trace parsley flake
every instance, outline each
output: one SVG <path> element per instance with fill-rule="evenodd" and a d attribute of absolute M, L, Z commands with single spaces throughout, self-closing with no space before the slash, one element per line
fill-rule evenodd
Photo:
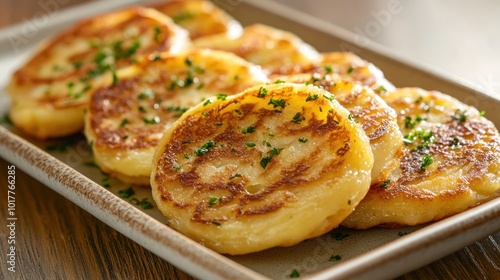
<path fill-rule="evenodd" d="M 421 168 L 423 170 L 427 167 L 434 163 L 434 159 L 433 159 L 432 155 L 425 155 L 422 157 Z"/>
<path fill-rule="evenodd" d="M 266 168 L 269 163 L 270 163 L 273 158 L 274 157 L 278 155 L 283 149 L 284 148 L 274 148 L 269 152 L 269 156 L 267 156 L 261 159 L 260 164 L 264 169 Z"/>
<path fill-rule="evenodd" d="M 259 89 L 259 91 L 257 97 L 262 98 L 264 98 L 268 93 L 267 89 L 261 86 Z"/>
<path fill-rule="evenodd" d="M 131 187 L 127 189 L 119 190 L 118 193 L 119 197 L 124 198 L 130 198 L 133 194 L 134 196 L 135 192 L 132 187 Z"/>
<path fill-rule="evenodd" d="M 271 98 L 268 104 L 269 105 L 273 105 L 273 109 L 274 108 L 278 107 L 285 108 L 285 100 L 283 99 L 275 99 Z"/>
<path fill-rule="evenodd" d="M 216 144 L 213 140 L 209 140 L 199 148 L 198 148 L 194 150 L 194 154 L 198 156 L 202 156 L 209 152 L 210 148 L 215 147 L 216 145 Z"/>
<path fill-rule="evenodd" d="M 297 112 L 294 116 L 292 120 L 290 121 L 295 123 L 298 124 L 306 119 L 305 118 L 305 117 L 302 116 L 301 118 L 301 113 L 299 112 Z"/>
<path fill-rule="evenodd" d="M 306 102 L 310 101 L 314 101 L 314 100 L 318 99 L 319 96 L 316 94 L 312 95 L 310 95 L 306 98 Z"/>

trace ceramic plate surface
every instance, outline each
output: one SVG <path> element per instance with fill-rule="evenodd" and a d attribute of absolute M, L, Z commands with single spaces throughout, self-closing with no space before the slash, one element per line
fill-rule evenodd
<path fill-rule="evenodd" d="M 132 187 L 104 175 L 93 165 L 89 148 L 83 136 L 79 135 L 55 141 L 41 142 L 27 138 L 6 123 L 0 127 L 0 156 L 23 170 L 131 239 L 195 277 L 205 279 L 288 279 L 293 270 L 297 270 L 303 279 L 374 279 L 395 277 L 429 263 L 500 230 L 500 198 L 444 220 L 425 226 L 394 229 L 373 229 L 361 231 L 339 228 L 318 238 L 305 241 L 293 247 L 270 249 L 262 252 L 239 256 L 227 256 L 218 254 L 187 238 L 166 226 L 164 218 L 157 209 L 142 209 L 140 201 L 153 201 L 147 189 L 133 188 L 135 194 L 125 199 L 119 195 Z M 322 51 L 334 51 L 352 48 L 358 50 L 359 55 L 380 67 L 391 81 L 400 86 L 416 86 L 443 91 L 479 108 L 489 112 L 488 117 L 500 128 L 500 115 L 494 113 L 494 108 L 500 106 L 500 101 L 466 87 L 463 83 L 430 68 L 408 62 L 402 57 L 389 57 L 387 50 L 373 43 L 364 48 L 355 45 L 355 36 L 350 33 L 301 13 L 268 1 L 221 1 L 213 1 L 224 8 L 244 25 L 259 22 L 294 32 Z M 26 34 L 26 22 L 0 31 L 0 89 L 0 115 L 5 116 L 9 105 L 9 100 L 4 90 L 12 72 L 26 59 L 39 41 L 53 35 L 76 19 L 115 9 L 134 2 L 98 1 L 53 14 L 47 15 L 48 20 L 37 26 L 37 32 Z M 27 39 L 20 45 L 15 36 L 23 36 Z M 341 260 L 332 262 L 331 256 L 340 256 Z"/>

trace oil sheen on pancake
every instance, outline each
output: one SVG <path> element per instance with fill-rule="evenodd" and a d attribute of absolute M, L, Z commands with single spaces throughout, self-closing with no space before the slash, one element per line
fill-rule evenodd
<path fill-rule="evenodd" d="M 113 84 L 119 80 L 118 74 L 119 70 L 137 62 L 150 54 L 166 51 L 178 51 L 190 44 L 187 32 L 173 23 L 169 17 L 153 9 L 133 7 L 87 19 L 78 23 L 41 45 L 36 53 L 20 69 L 15 72 L 7 89 L 12 99 L 10 117 L 14 124 L 30 136 L 42 139 L 64 136 L 81 131 L 83 127 L 83 115 L 89 97 L 93 91 L 101 86 Z"/>
<path fill-rule="evenodd" d="M 322 88 L 332 93 L 337 101 L 351 113 L 351 117 L 360 124 L 370 140 L 370 144 L 374 155 L 374 165 L 372 171 L 372 184 L 379 182 L 384 182 L 388 179 L 391 172 L 399 166 L 399 161 L 403 147 L 402 134 L 399 129 L 396 116 L 396 112 L 392 108 L 388 106 L 384 100 L 370 88 L 362 86 L 358 84 L 339 79 L 339 76 L 331 71 L 318 71 L 311 74 L 299 74 L 282 76 L 276 81 L 284 81 L 304 84 L 311 84 Z"/>
<path fill-rule="evenodd" d="M 166 217 L 170 226 L 189 237 L 220 253 L 239 254 L 254 252 L 277 246 L 291 246 L 303 240 L 321 235 L 336 227 L 349 214 L 368 191 L 373 160 L 368 138 L 359 124 L 349 117 L 349 112 L 335 101 L 333 95 L 313 85 L 280 83 L 254 87 L 240 94 L 221 99 L 213 97 L 189 110 L 167 131 L 155 153 L 151 181 L 153 196 L 159 209 Z"/>
<path fill-rule="evenodd" d="M 400 168 L 393 172 L 392 178 L 381 184 L 372 185 L 367 195 L 354 212 L 342 224 L 351 228 L 363 229 L 376 226 L 393 227 L 417 225 L 439 220 L 460 212 L 500 196 L 500 136 L 493 123 L 488 120 L 477 110 L 443 93 L 415 88 L 403 88 L 382 95 L 383 99 L 398 112 L 398 122 L 404 137 L 405 148 L 401 160 Z"/>
<path fill-rule="evenodd" d="M 136 64 L 120 73 L 123 78 L 114 86 L 102 88 L 94 93 L 90 101 L 86 117 L 85 134 L 93 149 L 95 162 L 103 171 L 128 183 L 148 186 L 151 170 L 151 164 L 154 151 L 163 134 L 185 111 L 209 97 L 218 95 L 220 99 L 238 93 L 251 86 L 265 83 L 269 81 L 260 68 L 247 62 L 233 54 L 219 51 L 207 50 L 190 50 L 175 54 L 164 54 L 149 61 Z"/>
<path fill-rule="evenodd" d="M 153 5 L 152 7 L 172 18 L 173 21 L 180 26 L 188 30 L 191 39 L 195 39 L 204 36 L 216 34 L 225 34 L 230 37 L 235 37 L 241 35 L 243 29 L 239 23 L 224 11 L 215 5 L 211 1 L 199 0 L 175 0 Z"/>

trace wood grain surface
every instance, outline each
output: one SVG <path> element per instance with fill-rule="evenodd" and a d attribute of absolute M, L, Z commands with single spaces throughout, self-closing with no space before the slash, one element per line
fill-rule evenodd
<path fill-rule="evenodd" d="M 6 258 L 8 251 L 6 223 L 8 215 L 7 208 L 7 175 L 9 163 L 0 158 L 0 188 L 1 196 L 0 219 L 2 223 L 0 234 L 1 273 L 0 279 L 194 279 L 187 274 L 143 248 L 100 221 L 71 202 L 16 168 L 15 196 L 16 200 L 16 247 L 17 265 L 15 273 L 7 271 Z M 500 233 L 496 233 L 435 262 L 400 277 L 397 279 L 500 279 Z M 34 0 L 2 0 L 0 12 L 0 27 L 27 19 L 40 9 Z M 58 1 L 62 8 L 89 0 L 72 0 L 68 1 Z"/>

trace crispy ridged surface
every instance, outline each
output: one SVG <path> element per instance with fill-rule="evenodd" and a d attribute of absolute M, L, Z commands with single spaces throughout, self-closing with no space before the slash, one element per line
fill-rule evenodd
<path fill-rule="evenodd" d="M 369 138 L 372 151 L 374 155 L 374 166 L 372 170 L 372 184 L 379 182 L 383 182 L 388 179 L 391 172 L 399 166 L 399 159 L 403 148 L 402 135 L 399 129 L 394 109 L 388 106 L 385 101 L 369 88 L 339 79 L 335 73 L 323 74 L 316 72 L 313 74 L 300 74 L 281 76 L 277 79 L 284 81 L 303 84 L 305 83 L 314 85 L 322 88 L 328 91 L 334 95 L 336 100 L 351 113 L 354 120 L 360 123 L 363 129 Z"/>
<path fill-rule="evenodd" d="M 14 124 L 29 135 L 40 139 L 63 136 L 80 131 L 83 127 L 83 112 L 90 94 L 96 89 L 116 82 L 118 71 L 153 53 L 165 51 L 177 51 L 190 43 L 187 32 L 174 24 L 167 16 L 153 9 L 134 7 L 107 14 L 96 16 L 78 23 L 41 46 L 37 53 L 13 75 L 8 91 L 13 100 L 10 115 Z"/>
<path fill-rule="evenodd" d="M 159 208 L 169 220 L 169 225 L 184 234 L 221 253 L 241 254 L 263 250 L 275 246 L 290 246 L 308 238 L 316 237 L 334 228 L 352 211 L 368 190 L 370 183 L 370 172 L 373 162 L 368 139 L 359 124 L 349 118 L 349 113 L 336 102 L 331 94 L 317 87 L 285 83 L 255 87 L 225 100 L 214 98 L 189 110 L 168 130 L 155 153 L 151 182 L 154 198 Z"/>
<path fill-rule="evenodd" d="M 95 160 L 102 170 L 126 182 L 144 185 L 149 185 L 153 152 L 164 132 L 189 108 L 199 103 L 204 99 L 218 94 L 220 98 L 240 92 L 251 86 L 266 83 L 268 79 L 259 68 L 230 53 L 208 50 L 190 50 L 176 54 L 165 54 L 156 60 L 136 64 L 122 73 L 123 78 L 114 86 L 103 88 L 95 92 L 90 101 L 86 119 L 85 134 L 89 143 L 92 143 Z"/>
<path fill-rule="evenodd" d="M 219 34 L 198 38 L 192 42 L 195 47 L 217 49 L 232 52 L 245 59 L 260 66 L 269 73 L 280 74 L 294 73 L 303 67 L 308 66 L 319 61 L 321 57 L 317 51 L 298 37 L 292 33 L 277 29 L 261 24 L 255 24 L 244 28 L 242 35 L 236 38 L 230 37 L 225 34 Z"/>
<path fill-rule="evenodd" d="M 500 136 L 494 125 L 480 114 L 476 109 L 466 105 L 451 97 L 441 93 L 414 88 L 403 88 L 382 95 L 383 99 L 398 112 L 398 121 L 406 144 L 401 160 L 400 168 L 393 172 L 391 180 L 383 184 L 372 185 L 368 194 L 353 213 L 343 222 L 344 226 L 361 229 L 376 226 L 394 227 L 420 224 L 439 220 L 500 196 Z"/>
<path fill-rule="evenodd" d="M 224 11 L 209 1 L 203 0 L 175 0 L 153 5 L 152 7 L 172 18 L 174 22 L 189 31 L 190 38 L 195 39 L 204 36 L 216 34 L 220 33 L 232 37 L 241 35 L 242 29 L 240 24 Z"/>

